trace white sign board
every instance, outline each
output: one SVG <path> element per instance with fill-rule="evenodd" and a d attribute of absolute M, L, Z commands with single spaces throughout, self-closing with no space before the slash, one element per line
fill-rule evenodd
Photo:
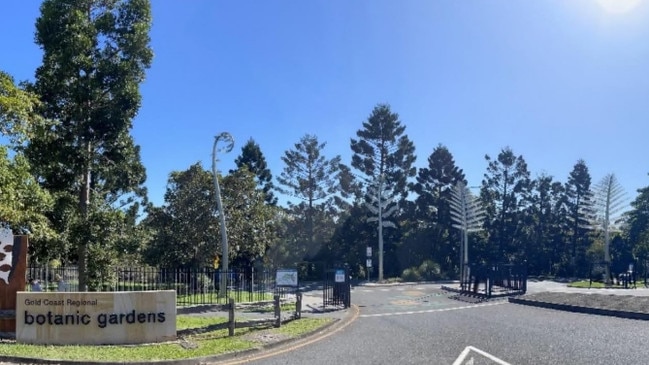
<path fill-rule="evenodd" d="M 176 340 L 176 292 L 172 290 L 160 291 L 116 292 L 17 292 L 16 329 L 16 339 L 17 343 L 70 345 L 79 344 L 138 344 Z"/>
<path fill-rule="evenodd" d="M 12 259 L 13 260 L 12 252 L 13 244 L 13 235 L 11 230 L 6 228 L 0 228 L 0 253 L 3 253 L 4 255 L 0 260 L 0 267 L 5 266 L 11 268 L 13 265 Z M 9 284 L 9 275 L 12 270 L 9 269 L 5 271 L 0 271 L 0 281 L 4 281 L 5 284 Z M 8 247 L 11 246 L 11 248 Z"/>
<path fill-rule="evenodd" d="M 371 257 L 372 255 L 372 248 L 371 246 L 367 246 L 366 249 L 366 255 L 367 257 Z"/>
<path fill-rule="evenodd" d="M 372 268 L 372 259 L 368 258 L 367 260 L 366 258 L 366 267 L 370 268 L 371 266 Z"/>
<path fill-rule="evenodd" d="M 336 283 L 340 283 L 345 282 L 345 271 L 343 270 L 336 270 L 335 275 L 335 281 Z"/>
<path fill-rule="evenodd" d="M 278 269 L 276 273 L 276 286 L 298 287 L 298 275 L 296 269 Z"/>

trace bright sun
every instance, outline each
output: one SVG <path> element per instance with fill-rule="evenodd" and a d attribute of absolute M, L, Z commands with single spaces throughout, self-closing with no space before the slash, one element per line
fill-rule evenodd
<path fill-rule="evenodd" d="M 624 13 L 629 11 L 633 9 L 640 4 L 641 0 L 597 0 L 601 7 L 608 12 L 613 13 Z"/>

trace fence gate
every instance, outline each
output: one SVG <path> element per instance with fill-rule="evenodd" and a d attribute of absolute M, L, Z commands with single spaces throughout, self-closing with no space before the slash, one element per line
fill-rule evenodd
<path fill-rule="evenodd" d="M 327 306 L 343 306 L 346 308 L 350 307 L 351 303 L 351 286 L 349 273 L 346 268 L 337 268 L 335 269 L 329 269 L 325 271 L 325 276 L 323 286 L 323 305 L 326 309 Z"/>

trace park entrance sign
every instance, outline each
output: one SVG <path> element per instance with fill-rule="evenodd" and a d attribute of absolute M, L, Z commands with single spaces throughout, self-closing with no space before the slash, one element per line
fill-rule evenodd
<path fill-rule="evenodd" d="M 176 339 L 176 293 L 172 290 L 160 291 L 118 292 L 18 292 L 17 297 L 16 322 L 16 339 L 17 343 L 66 345 L 77 344 L 135 344 L 170 341 Z"/>

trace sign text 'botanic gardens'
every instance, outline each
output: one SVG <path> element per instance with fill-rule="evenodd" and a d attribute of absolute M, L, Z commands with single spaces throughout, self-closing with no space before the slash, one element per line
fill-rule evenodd
<path fill-rule="evenodd" d="M 84 292 L 19 292 L 17 298 L 16 323 L 16 338 L 18 342 L 42 344 L 128 344 L 166 341 L 176 339 L 176 305 L 175 291 L 149 291 L 147 292 L 106 292 L 102 293 Z"/>

